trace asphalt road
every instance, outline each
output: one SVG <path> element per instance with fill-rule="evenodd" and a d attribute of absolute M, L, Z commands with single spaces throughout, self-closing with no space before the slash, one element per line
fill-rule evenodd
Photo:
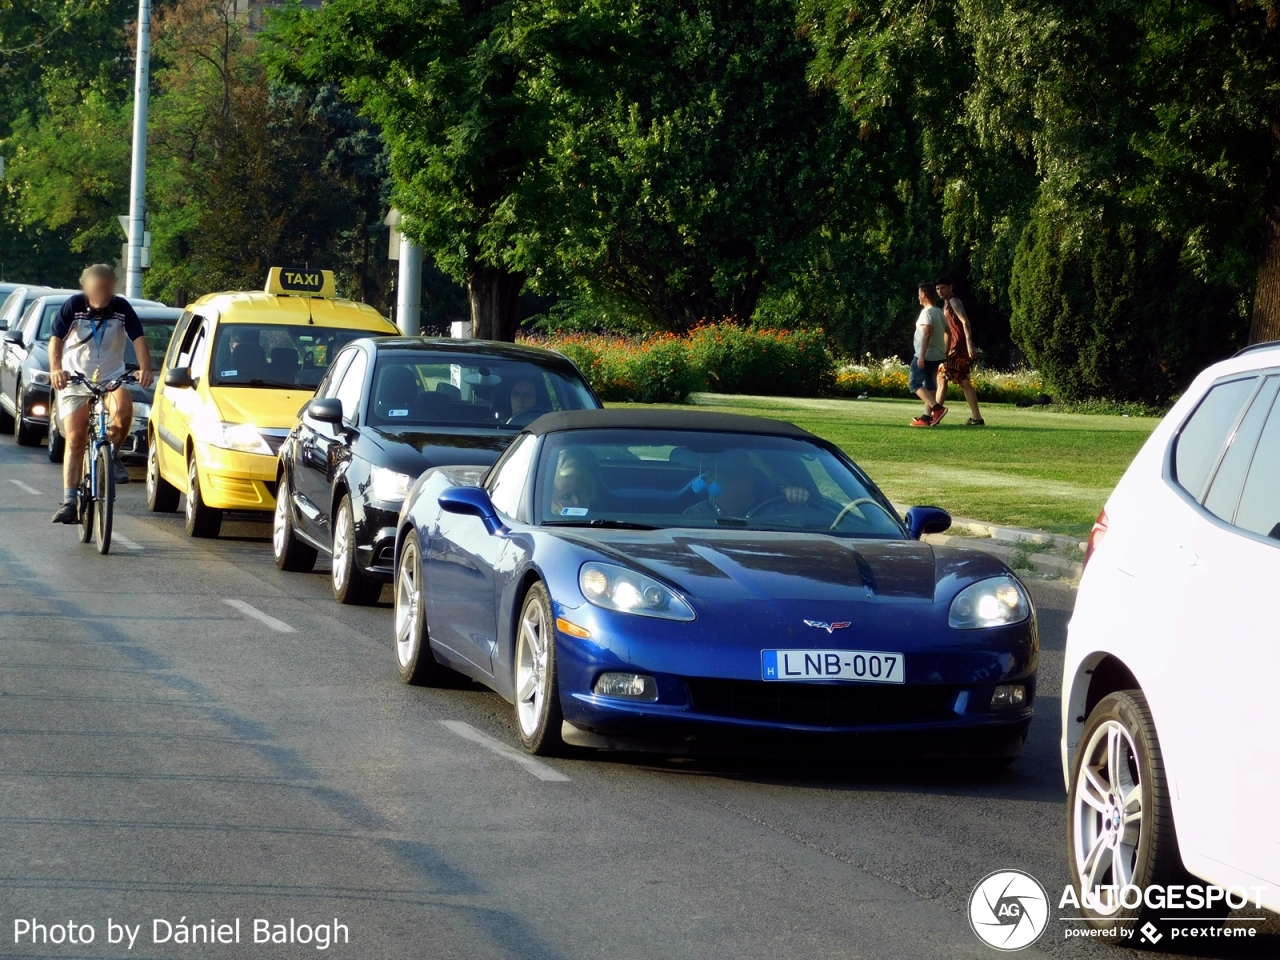
<path fill-rule="evenodd" d="M 314 956 L 317 943 L 253 944 L 255 919 L 338 934 L 325 954 L 373 958 L 941 958 L 994 956 L 969 930 L 966 903 L 975 882 L 1000 867 L 1028 870 L 1056 897 L 1066 883 L 1064 795 L 1056 751 L 1061 654 L 1073 593 L 1061 585 L 1032 582 L 1044 643 L 1041 692 L 1027 754 L 1006 771 L 978 775 L 938 764 L 863 762 L 690 762 L 609 754 L 532 764 L 500 746 L 516 743 L 506 703 L 486 691 L 412 689 L 396 681 L 387 590 L 380 608 L 344 609 L 331 601 L 324 562 L 309 576 L 276 571 L 265 524 L 231 523 L 217 541 L 192 541 L 182 533 L 180 516 L 147 515 L 140 481 L 120 488 L 114 549 L 107 558 L 76 542 L 75 528 L 50 525 L 61 481 L 40 450 L 19 448 L 0 439 L 0 957 Z M 1137 955 L 1094 941 L 1066 940 L 1066 911 L 1054 910 L 1049 931 L 1025 956 L 1110 957 Z M 1280 927 L 1272 919 L 1254 940 L 1231 951 L 1197 941 L 1184 956 L 1280 956 Z M 181 944 L 182 923 L 218 926 L 240 919 L 240 945 Z M 93 925 L 93 944 L 31 943 L 22 925 L 39 922 L 58 940 L 68 922 Z M 136 931 L 135 943 L 109 944 L 108 920 Z"/>

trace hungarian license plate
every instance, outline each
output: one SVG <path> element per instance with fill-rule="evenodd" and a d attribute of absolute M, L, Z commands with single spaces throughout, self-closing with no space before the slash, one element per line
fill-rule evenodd
<path fill-rule="evenodd" d="M 877 651 L 835 650 L 762 650 L 762 678 L 766 681 L 840 680 L 903 684 L 905 671 L 904 657 L 901 653 Z"/>

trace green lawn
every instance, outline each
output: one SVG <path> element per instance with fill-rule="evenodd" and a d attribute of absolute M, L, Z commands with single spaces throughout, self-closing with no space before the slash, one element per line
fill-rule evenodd
<path fill-rule="evenodd" d="M 938 428 L 918 429 L 907 425 L 922 405 L 917 401 L 879 400 L 794 399 L 698 394 L 691 401 L 700 408 L 788 420 L 841 446 L 896 503 L 940 505 L 958 516 L 1084 537 L 1116 481 L 1159 421 L 1155 419 L 1054 413 L 994 404 L 982 405 L 986 428 L 965 428 L 968 413 L 963 401 L 951 401 L 949 417 Z"/>

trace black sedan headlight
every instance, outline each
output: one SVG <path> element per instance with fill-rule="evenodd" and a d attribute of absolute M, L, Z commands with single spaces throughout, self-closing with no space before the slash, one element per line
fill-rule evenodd
<path fill-rule="evenodd" d="M 1022 622 L 1031 616 L 1031 603 L 1021 585 L 1012 577 L 1006 575 L 982 580 L 963 589 L 953 600 L 949 612 L 949 626 L 959 629 L 975 629 L 1007 625 Z"/>

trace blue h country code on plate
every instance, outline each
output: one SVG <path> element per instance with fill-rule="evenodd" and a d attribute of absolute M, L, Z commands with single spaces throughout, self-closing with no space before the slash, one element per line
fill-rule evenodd
<path fill-rule="evenodd" d="M 762 650 L 762 679 L 768 681 L 842 680 L 887 683 L 904 683 L 905 665 L 903 654 L 894 652 L 846 650 Z"/>

